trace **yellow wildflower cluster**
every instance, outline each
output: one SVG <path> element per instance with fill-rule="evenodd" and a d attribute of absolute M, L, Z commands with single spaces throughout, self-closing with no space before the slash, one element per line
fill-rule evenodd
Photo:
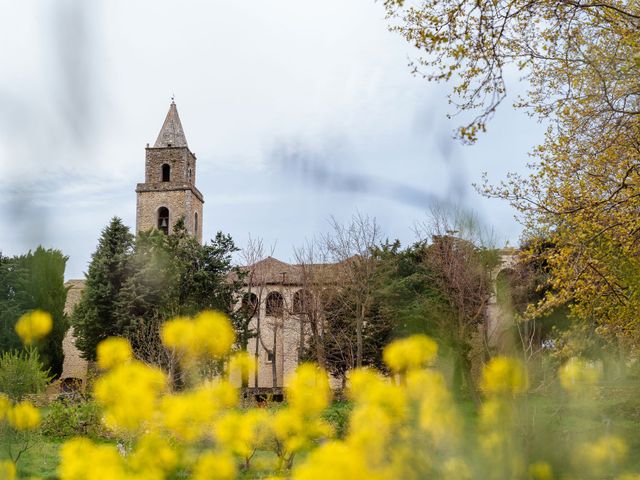
<path fill-rule="evenodd" d="M 132 359 L 133 355 L 131 347 L 129 343 L 126 339 L 117 337 L 111 337 L 101 342 L 97 348 L 97 362 L 99 367 L 104 370 L 110 369 L 117 366 L 125 363 Z"/>
<path fill-rule="evenodd" d="M 165 390 L 167 383 L 164 373 L 160 370 L 136 361 L 132 361 L 115 367 L 96 381 L 94 388 L 94 399 L 104 408 L 104 421 L 107 426 L 117 431 L 123 431 L 131 433 L 138 431 L 144 424 L 152 419 L 160 401 L 161 395 Z"/>
<path fill-rule="evenodd" d="M 40 310 L 34 310 L 21 316 L 15 326 L 15 330 L 22 342 L 26 345 L 30 345 L 36 342 L 45 336 L 51 331 L 53 323 L 51 315 Z"/>
<path fill-rule="evenodd" d="M 518 361 L 512 358 L 499 356 L 493 358 L 486 366 L 483 371 L 481 386 L 482 390 L 488 395 L 514 395 L 522 393 L 528 388 L 527 374 L 522 364 Z"/>
<path fill-rule="evenodd" d="M 36 429 L 40 423 L 40 411 L 30 402 L 25 400 L 13 405 L 9 398 L 4 394 L 0 392 L 0 422 L 6 420 L 10 426 L 19 431 L 27 431 Z"/>
<path fill-rule="evenodd" d="M 621 467 L 627 456 L 628 452 L 628 447 L 625 442 L 621 438 L 611 435 L 606 435 L 594 442 L 579 445 L 574 456 L 574 462 L 577 468 L 585 471 L 591 476 L 601 478 L 606 477 L 608 473 L 617 468 Z"/>
<path fill-rule="evenodd" d="M 433 340 L 424 335 L 416 335 L 403 339 L 397 340 L 389 345 L 384 351 L 383 358 L 390 370 L 397 373 L 402 373 L 406 371 L 420 368 L 428 365 L 435 359 L 438 349 L 437 343 Z"/>
<path fill-rule="evenodd" d="M 480 384 L 485 397 L 479 408 L 477 432 L 464 426 L 442 374 L 428 367 L 436 361 L 437 343 L 423 335 L 395 341 L 385 349 L 383 357 L 393 375 L 388 376 L 369 368 L 354 369 L 348 376 L 348 396 L 352 407 L 346 434 L 340 439 L 323 416 L 333 399 L 327 373 L 314 364 L 302 364 L 286 380 L 286 405 L 277 410 L 239 408 L 239 392 L 226 377 L 245 380 L 255 366 L 255 360 L 244 351 L 229 355 L 235 337 L 229 319 L 217 312 L 204 312 L 193 319 L 179 318 L 166 323 L 161 334 L 165 346 L 177 350 L 185 361 L 177 376 L 187 372 L 199 358 L 227 364 L 222 377 L 183 385 L 182 391 L 171 391 L 171 380 L 160 370 L 134 359 L 130 344 L 123 338 L 109 338 L 99 345 L 97 353 L 101 374 L 94 384 L 93 394 L 103 413 L 103 423 L 124 441 L 121 445 L 94 442 L 86 438 L 72 438 L 61 447 L 58 473 L 60 480 L 162 480 L 172 478 L 190 478 L 198 480 L 233 480 L 239 478 L 369 480 L 437 478 L 448 480 L 527 478 L 541 480 L 557 479 L 550 463 L 526 459 L 516 441 L 518 397 L 528 389 L 526 369 L 517 359 L 495 356 L 484 368 Z M 584 478 L 612 478 L 619 472 L 628 453 L 627 445 L 619 438 L 610 435 L 576 447 L 572 469 Z M 0 421 L 5 421 L 15 430 L 28 432 L 38 426 L 40 417 L 36 407 L 25 401 L 14 405 L 0 393 Z M 594 383 L 597 379 L 589 364 L 574 361 L 564 366 L 560 376 L 563 385 Z M 17 473 L 12 462 L 0 462 L 0 478 L 14 479 Z M 256 455 L 257 450 L 271 450 L 272 456 Z M 615 478 L 625 480 L 639 477 L 626 474 Z"/>
<path fill-rule="evenodd" d="M 586 360 L 574 357 L 565 363 L 559 370 L 559 377 L 562 387 L 569 392 L 580 392 L 586 387 L 596 384 L 600 379 L 602 372 L 601 364 L 586 361 Z"/>
<path fill-rule="evenodd" d="M 28 430 L 34 430 L 40 425 L 40 412 L 30 401 L 22 401 L 13 406 L 7 413 L 7 419 L 10 425 L 16 429 L 21 431 Z"/>
<path fill-rule="evenodd" d="M 9 460 L 0 461 L 0 478 L 7 480 L 14 480 L 16 477 L 16 468 L 14 463 Z"/>
<path fill-rule="evenodd" d="M 204 311 L 192 319 L 183 316 L 167 322 L 162 326 L 161 335 L 163 343 L 168 347 L 173 348 L 182 354 L 186 360 L 191 361 L 207 355 L 213 358 L 219 358 L 228 354 L 235 340 L 235 334 L 232 326 L 225 315 L 219 312 L 211 311 Z"/>
<path fill-rule="evenodd" d="M 290 466 L 296 453 L 311 446 L 317 440 L 330 437 L 333 433 L 331 426 L 321 416 L 323 411 L 328 407 L 331 396 L 327 374 L 313 364 L 302 364 L 287 379 L 288 386 L 286 390 L 289 402 L 286 408 L 276 412 L 272 420 L 272 428 L 278 447 L 276 452 L 279 459 L 280 466 Z"/>
<path fill-rule="evenodd" d="M 436 477 L 464 479 L 470 477 L 470 468 L 457 454 L 460 429 L 460 419 L 441 375 L 423 368 L 435 359 L 437 347 L 434 341 L 422 336 L 395 341 L 385 349 L 384 358 L 391 370 L 403 374 L 402 384 L 397 384 L 372 369 L 357 369 L 351 373 L 349 395 L 353 403 L 348 432 L 344 440 L 334 440 L 318 447 L 302 463 L 293 470 L 293 479 L 298 480 L 329 478 L 375 479 Z M 406 362 L 401 359 L 404 351 L 407 356 Z M 422 448 L 416 449 L 416 442 L 420 442 Z"/>

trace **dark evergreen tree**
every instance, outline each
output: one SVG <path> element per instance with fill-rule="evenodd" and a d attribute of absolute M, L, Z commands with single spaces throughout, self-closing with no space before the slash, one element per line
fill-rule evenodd
<path fill-rule="evenodd" d="M 23 312 L 26 304 L 25 292 L 22 291 L 17 287 L 23 283 L 22 278 L 27 275 L 22 266 L 18 265 L 14 258 L 6 257 L 0 254 L 0 350 L 4 352 L 15 349 L 21 348 L 21 343 L 19 338 L 15 332 L 14 327 L 17 320 Z"/>
<path fill-rule="evenodd" d="M 145 351 L 153 353 L 154 358 L 158 358 L 159 345 L 152 349 L 148 342 L 158 342 L 157 328 L 166 320 L 179 315 L 192 316 L 206 309 L 214 309 L 227 313 L 236 327 L 239 344 L 246 345 L 251 334 L 247 323 L 242 315 L 236 313 L 233 308 L 239 298 L 241 289 L 241 272 L 232 266 L 232 254 L 237 250 L 230 236 L 220 233 L 208 244 L 202 245 L 186 231 L 183 220 L 177 220 L 172 234 L 166 235 L 157 230 L 140 233 L 136 239 L 134 251 L 126 261 L 124 281 L 115 305 L 115 324 L 118 334 L 129 337 L 138 356 L 145 357 Z M 149 332 L 150 327 L 155 331 Z"/>
<path fill-rule="evenodd" d="M 80 300 L 73 313 L 72 322 L 77 340 L 76 344 L 86 359 L 95 360 L 97 343 L 109 336 L 120 334 L 115 318 L 116 306 L 116 301 L 126 278 L 125 266 L 127 258 L 130 254 L 133 242 L 133 236 L 119 218 L 114 217 L 109 224 L 103 231 L 96 250 L 93 254 L 87 275 L 85 287 Z"/>

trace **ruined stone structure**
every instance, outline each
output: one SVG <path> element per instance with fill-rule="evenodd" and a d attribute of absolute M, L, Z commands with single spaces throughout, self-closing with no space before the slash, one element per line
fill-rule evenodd
<path fill-rule="evenodd" d="M 81 353 L 75 345 L 75 338 L 72 326 L 66 333 L 63 342 L 63 350 L 64 354 L 63 369 L 60 379 L 63 388 L 67 385 L 76 385 L 84 388 L 86 383 L 88 368 L 88 362 L 81 357 Z M 73 309 L 80 299 L 81 294 L 84 287 L 84 280 L 70 280 L 64 284 L 68 289 L 64 310 L 65 314 L 71 316 Z"/>
<path fill-rule="evenodd" d="M 202 242 L 202 213 L 204 200 L 202 194 L 195 186 L 196 174 L 196 157 L 189 149 L 177 110 L 176 104 L 172 101 L 168 113 L 153 147 L 146 146 L 145 171 L 145 182 L 137 184 L 136 232 L 157 228 L 167 233 L 171 233 L 175 223 L 179 218 L 183 218 L 188 232 Z"/>

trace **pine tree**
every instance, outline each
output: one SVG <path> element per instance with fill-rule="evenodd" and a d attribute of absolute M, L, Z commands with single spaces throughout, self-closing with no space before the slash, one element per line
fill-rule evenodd
<path fill-rule="evenodd" d="M 109 224 L 103 231 L 96 250 L 93 254 L 89 267 L 84 291 L 72 317 L 72 323 L 77 340 L 76 345 L 83 353 L 83 357 L 89 360 L 95 360 L 97 343 L 110 336 L 119 334 L 115 318 L 115 304 L 125 279 L 126 260 L 131 251 L 133 239 L 128 227 L 123 224 L 120 218 L 114 217 Z"/>

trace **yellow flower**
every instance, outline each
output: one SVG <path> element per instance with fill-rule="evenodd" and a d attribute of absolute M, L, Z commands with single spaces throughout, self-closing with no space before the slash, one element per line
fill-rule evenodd
<path fill-rule="evenodd" d="M 177 317 L 162 324 L 160 332 L 161 338 L 165 346 L 172 348 L 184 353 L 190 352 L 196 356 L 197 344 L 197 339 L 193 322 L 189 317 Z"/>
<path fill-rule="evenodd" d="M 348 445 L 354 450 L 364 452 L 363 454 L 373 462 L 384 457 L 390 448 L 388 441 L 392 437 L 393 429 L 397 424 L 387 410 L 378 405 L 372 404 L 363 404 L 355 407 L 351 413 L 349 425 L 349 434 L 347 440 Z"/>
<path fill-rule="evenodd" d="M 442 469 L 442 476 L 443 480 L 469 480 L 472 478 L 472 474 L 471 470 L 465 461 L 460 458 L 456 457 L 447 459 L 443 464 Z"/>
<path fill-rule="evenodd" d="M 288 402 L 291 408 L 309 415 L 316 415 L 322 412 L 328 405 L 331 398 L 331 392 L 327 375 L 324 371 L 317 366 L 309 363 L 306 363 L 298 366 L 294 373 L 288 376 L 286 380 L 286 390 Z"/>
<path fill-rule="evenodd" d="M 205 353 L 207 353 L 214 358 L 221 358 L 229 353 L 235 341 L 235 333 L 230 321 L 226 315 L 220 312 L 214 311 L 204 311 L 194 318 L 196 335 L 200 341 Z"/>
<path fill-rule="evenodd" d="M 21 316 L 15 326 L 15 331 L 25 345 L 30 345 L 44 337 L 51 331 L 53 322 L 50 314 L 40 310 L 34 310 Z"/>
<path fill-rule="evenodd" d="M 163 371 L 134 361 L 113 368 L 97 380 L 94 386 L 94 395 L 97 402 L 104 407 L 104 423 L 109 427 L 115 430 L 122 429 L 131 432 L 137 431 L 145 421 L 150 420 L 154 414 L 160 394 L 166 389 L 166 378 Z"/>
<path fill-rule="evenodd" d="M 229 375 L 232 377 L 236 377 L 246 382 L 249 377 L 255 372 L 256 364 L 256 358 L 245 351 L 239 351 L 232 355 L 229 361 Z"/>
<path fill-rule="evenodd" d="M 441 374 L 432 371 L 422 370 L 410 371 L 407 376 L 406 389 L 408 396 L 418 405 L 419 417 L 419 425 L 422 430 L 429 433 L 435 442 L 450 445 L 454 445 L 457 441 L 457 436 L 460 431 L 460 420 L 454 406 L 453 400 L 446 386 L 445 381 Z"/>
<path fill-rule="evenodd" d="M 14 480 L 16 477 L 16 469 L 15 465 L 12 461 L 8 460 L 3 460 L 5 461 L 0 461 L 0 478 L 6 480 Z"/>
<path fill-rule="evenodd" d="M 407 412 L 407 398 L 406 389 L 400 387 L 393 384 L 387 379 L 374 370 L 366 368 L 360 368 L 352 371 L 349 376 L 349 395 L 357 404 L 374 404 L 385 408 L 392 416 L 403 419 Z"/>
<path fill-rule="evenodd" d="M 230 412 L 223 416 L 216 422 L 214 431 L 218 442 L 227 449 L 244 458 L 250 457 L 266 436 L 266 431 L 268 416 L 264 410 L 260 410 L 252 409 L 243 414 L 236 412 Z"/>
<path fill-rule="evenodd" d="M 212 311 L 203 311 L 192 320 L 185 317 L 178 317 L 170 321 L 165 322 L 161 329 L 161 337 L 163 342 L 167 347 L 175 349 L 184 355 L 187 361 L 192 361 L 198 357 L 205 354 L 215 358 L 221 358 L 228 354 L 235 341 L 235 333 L 227 316 L 220 312 Z"/>
<path fill-rule="evenodd" d="M 178 454 L 166 438 L 155 432 L 149 432 L 142 436 L 139 440 L 134 451 L 131 455 L 129 461 L 134 470 L 145 475 L 146 478 L 154 478 L 165 479 L 165 473 L 172 471 L 178 465 Z"/>
<path fill-rule="evenodd" d="M 514 395 L 526 391 L 528 384 L 527 375 L 522 363 L 515 359 L 501 356 L 498 356 L 491 359 L 487 365 L 483 368 L 481 383 L 481 387 L 484 392 L 489 395 Z"/>
<path fill-rule="evenodd" d="M 7 395 L 3 393 L 0 393 L 0 421 L 4 420 L 11 408 L 11 402 Z"/>
<path fill-rule="evenodd" d="M 99 367 L 104 370 L 110 369 L 116 366 L 128 362 L 132 357 L 132 350 L 130 344 L 126 339 L 119 337 L 110 337 L 98 344 L 97 349 L 97 362 Z"/>
<path fill-rule="evenodd" d="M 207 452 L 200 456 L 194 468 L 193 477 L 194 480 L 231 480 L 236 478 L 237 469 L 235 461 L 233 457 L 227 453 Z"/>
<path fill-rule="evenodd" d="M 312 442 L 322 438 L 327 438 L 333 435 L 333 429 L 327 422 L 320 418 L 310 417 L 306 416 L 301 412 L 294 409 L 287 408 L 277 411 L 272 420 L 271 426 L 276 437 L 284 445 L 284 449 L 289 452 L 295 452 L 307 447 Z"/>
<path fill-rule="evenodd" d="M 361 451 L 350 448 L 342 442 L 338 441 L 334 441 L 325 444 L 319 447 L 309 454 L 303 463 L 295 467 L 293 471 L 293 480 L 314 480 L 326 478 L 326 479 L 363 480 L 382 480 L 384 477 L 381 472 L 375 472 L 369 468 Z"/>
<path fill-rule="evenodd" d="M 115 445 L 102 444 L 97 445 L 85 438 L 74 438 L 64 443 L 59 451 L 61 460 L 58 469 L 60 480 L 119 480 L 127 477 L 122 458 Z"/>
<path fill-rule="evenodd" d="M 613 470 L 620 467 L 627 456 L 628 452 L 628 447 L 624 440 L 618 437 L 611 435 L 606 435 L 594 442 L 581 444 L 577 449 L 574 456 L 574 462 L 577 467 L 589 472 L 592 476 L 604 476 L 608 474 Z"/>
<path fill-rule="evenodd" d="M 438 346 L 436 342 L 430 338 L 424 335 L 415 335 L 410 337 L 398 340 L 391 343 L 384 349 L 383 356 L 384 361 L 391 370 L 396 373 L 402 373 L 409 370 L 418 369 L 431 364 L 437 356 Z"/>
<path fill-rule="evenodd" d="M 32 405 L 29 401 L 22 401 L 9 410 L 7 416 L 10 425 L 19 430 L 32 430 L 38 427 L 40 420 L 40 411 Z"/>
<path fill-rule="evenodd" d="M 226 409 L 234 407 L 237 403 L 237 390 L 227 382 L 222 382 L 209 383 L 199 387 L 195 390 L 173 395 L 166 396 L 162 399 L 160 411 L 163 425 L 180 440 L 190 443 L 210 435 L 216 418 Z"/>
<path fill-rule="evenodd" d="M 574 357 L 565 363 L 559 370 L 559 376 L 562 387 L 566 390 L 575 392 L 580 391 L 585 387 L 593 385 L 599 381 L 602 372 L 600 364 L 598 364 Z"/>
<path fill-rule="evenodd" d="M 550 465 L 545 462 L 535 462 L 529 466 L 529 478 L 532 480 L 552 480 L 553 478 L 552 469 Z"/>

